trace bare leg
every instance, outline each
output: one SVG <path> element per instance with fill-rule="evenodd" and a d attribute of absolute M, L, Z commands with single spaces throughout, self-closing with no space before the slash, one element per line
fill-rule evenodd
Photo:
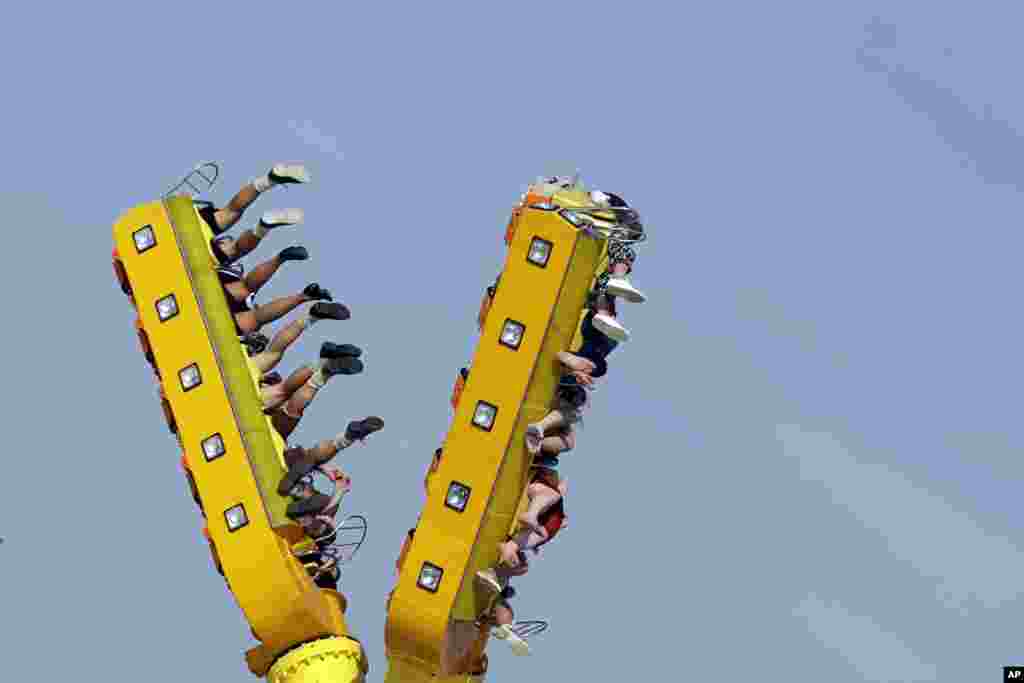
<path fill-rule="evenodd" d="M 238 302 L 245 302 L 251 292 L 249 290 L 244 281 L 233 281 L 222 284 L 224 291 L 234 300 Z"/>
<path fill-rule="evenodd" d="M 313 300 L 304 294 L 296 294 L 278 298 L 267 304 L 250 311 L 243 312 L 236 314 L 235 319 L 243 333 L 248 333 L 256 331 L 265 324 L 272 322 L 282 317 L 300 305 Z"/>
<path fill-rule="evenodd" d="M 555 409 L 550 412 L 541 421 L 528 425 L 525 435 L 525 439 L 528 452 L 535 455 L 540 452 L 546 434 L 557 429 L 564 428 L 568 423 L 561 411 Z"/>
<path fill-rule="evenodd" d="M 561 434 L 557 434 L 545 437 L 541 443 L 541 452 L 550 455 L 557 455 L 573 449 L 575 445 L 575 435 L 571 428 L 566 428 Z"/>
<path fill-rule="evenodd" d="M 591 361 L 566 351 L 561 351 L 556 355 L 560 363 L 571 370 L 590 374 L 596 369 L 596 365 Z"/>
<path fill-rule="evenodd" d="M 244 278 L 245 286 L 253 293 L 258 292 L 283 264 L 283 260 L 277 256 L 272 258 L 259 264 L 250 271 Z"/>
<path fill-rule="evenodd" d="M 217 225 L 220 232 L 228 230 L 238 222 L 247 208 L 253 204 L 260 194 L 252 183 L 248 183 L 232 197 L 226 206 L 219 209 L 214 214 Z"/>
<path fill-rule="evenodd" d="M 510 625 L 514 623 L 514 612 L 503 600 L 494 607 L 494 620 L 497 625 Z"/>
<path fill-rule="evenodd" d="M 261 373 L 265 374 L 278 365 L 282 358 L 284 353 L 301 335 L 307 325 L 305 316 L 292 321 L 279 330 L 274 336 L 266 350 L 252 357 L 253 362 Z"/>
<path fill-rule="evenodd" d="M 543 484 L 533 483 L 528 486 L 527 492 L 529 503 L 527 510 L 520 516 L 519 521 L 546 539 L 548 534 L 546 529 L 541 526 L 538 519 L 541 514 L 557 502 L 561 497 L 560 493 Z"/>
<path fill-rule="evenodd" d="M 290 398 L 293 394 L 302 388 L 310 379 L 315 371 L 313 367 L 306 366 L 299 369 L 290 374 L 288 378 L 283 382 L 282 391 L 284 395 Z"/>

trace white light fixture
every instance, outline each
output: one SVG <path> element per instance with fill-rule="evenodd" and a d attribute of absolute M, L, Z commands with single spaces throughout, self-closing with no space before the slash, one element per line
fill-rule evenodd
<path fill-rule="evenodd" d="M 542 239 L 538 237 L 534 237 L 531 242 L 527 257 L 528 261 L 538 266 L 543 267 L 547 265 L 551 252 L 553 246 L 551 242 Z"/>
<path fill-rule="evenodd" d="M 243 504 L 238 504 L 225 511 L 224 515 L 229 532 L 234 532 L 248 524 L 248 520 Z"/>
<path fill-rule="evenodd" d="M 203 440 L 201 445 L 204 453 L 205 459 L 209 462 L 221 456 L 225 453 L 225 447 L 221 435 L 217 433 Z"/>
<path fill-rule="evenodd" d="M 170 294 L 160 299 L 156 303 L 156 308 L 160 322 L 165 322 L 178 314 L 179 310 L 174 294 Z"/>
<path fill-rule="evenodd" d="M 562 217 L 576 227 L 580 227 L 586 224 L 586 221 L 576 212 L 568 210 L 563 210 L 559 212 Z"/>
<path fill-rule="evenodd" d="M 489 432 L 492 428 L 496 417 L 497 407 L 483 401 L 478 401 L 473 415 L 472 422 L 474 425 Z"/>
<path fill-rule="evenodd" d="M 147 225 L 133 233 L 133 239 L 138 253 L 142 253 L 156 245 L 155 234 L 151 225 Z"/>
<path fill-rule="evenodd" d="M 499 339 L 500 343 L 512 349 L 518 349 L 521 343 L 525 329 L 524 325 L 511 319 L 507 319 L 504 324 Z"/>
<path fill-rule="evenodd" d="M 179 378 L 183 391 L 189 391 L 200 385 L 202 380 L 197 364 L 192 364 L 179 371 Z"/>
<path fill-rule="evenodd" d="M 445 503 L 446 506 L 460 513 L 464 511 L 468 501 L 471 491 L 469 487 L 458 482 L 453 481 L 450 485 L 446 496 Z"/>
<path fill-rule="evenodd" d="M 433 593 L 437 592 L 441 580 L 443 576 L 443 570 L 439 567 L 428 562 L 425 562 L 420 571 L 417 583 L 419 587 Z"/>

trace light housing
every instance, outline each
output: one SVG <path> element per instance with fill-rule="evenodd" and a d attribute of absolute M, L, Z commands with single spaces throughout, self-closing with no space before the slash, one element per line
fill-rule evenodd
<path fill-rule="evenodd" d="M 553 245 L 550 241 L 545 240 L 535 236 L 531 241 L 527 256 L 527 260 L 531 263 L 540 267 L 546 267 L 549 260 Z"/>
<path fill-rule="evenodd" d="M 514 350 L 518 349 L 522 341 L 525 330 L 525 325 L 514 320 L 510 319 L 506 319 L 501 331 L 499 338 L 501 344 Z"/>
<path fill-rule="evenodd" d="M 239 504 L 230 508 L 224 512 L 225 519 L 229 532 L 233 532 L 242 528 L 248 524 L 248 519 L 243 505 Z"/>
<path fill-rule="evenodd" d="M 208 463 L 224 455 L 225 449 L 223 439 L 220 433 L 215 433 L 202 441 L 201 444 L 205 459 Z"/>
<path fill-rule="evenodd" d="M 559 213 L 566 221 L 576 227 L 582 227 L 588 224 L 588 222 L 581 215 L 574 211 L 563 209 Z"/>
<path fill-rule="evenodd" d="M 484 401 L 478 401 L 473 414 L 472 423 L 475 426 L 486 431 L 490 431 L 493 427 L 496 417 L 497 407 Z"/>
<path fill-rule="evenodd" d="M 464 512 L 471 493 L 471 487 L 454 480 L 450 485 L 445 500 L 445 505 L 456 512 Z"/>
<path fill-rule="evenodd" d="M 151 225 L 146 225 L 133 233 L 133 239 L 137 252 L 141 254 L 156 245 L 155 233 Z"/>
<path fill-rule="evenodd" d="M 155 305 L 159 320 L 165 322 L 176 316 L 179 312 L 179 308 L 177 303 L 176 298 L 172 293 L 158 300 Z"/>
<path fill-rule="evenodd" d="M 418 576 L 417 584 L 420 588 L 432 593 L 436 593 L 439 587 L 444 571 L 442 568 L 428 562 L 424 562 Z"/>
<path fill-rule="evenodd" d="M 202 378 L 197 364 L 193 363 L 180 370 L 178 374 L 183 391 L 187 392 L 199 386 L 202 382 Z"/>

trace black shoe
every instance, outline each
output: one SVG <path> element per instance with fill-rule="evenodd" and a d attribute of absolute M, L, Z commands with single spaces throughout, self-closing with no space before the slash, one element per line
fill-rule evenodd
<path fill-rule="evenodd" d="M 269 338 L 264 334 L 258 333 L 250 333 L 242 336 L 240 340 L 247 350 L 249 356 L 253 356 L 266 350 L 270 342 Z"/>
<path fill-rule="evenodd" d="M 329 291 L 323 288 L 317 283 L 312 283 L 303 290 L 303 294 L 315 300 L 321 300 L 334 301 Z"/>
<path fill-rule="evenodd" d="M 360 420 L 356 420 L 349 423 L 344 436 L 350 441 L 359 441 L 363 440 L 373 433 L 381 430 L 385 424 L 381 417 L 371 416 Z"/>
<path fill-rule="evenodd" d="M 460 374 L 463 380 L 468 380 L 469 374 L 469 369 L 464 367 L 460 369 Z"/>
<path fill-rule="evenodd" d="M 260 379 L 260 385 L 273 386 L 281 383 L 283 379 L 279 372 L 273 371 L 263 375 Z"/>
<path fill-rule="evenodd" d="M 330 342 L 324 342 L 321 347 L 320 354 L 321 358 L 329 359 L 345 357 L 350 357 L 357 358 L 361 356 L 362 350 L 357 346 L 350 344 L 337 344 Z"/>
<path fill-rule="evenodd" d="M 286 510 L 287 516 L 293 519 L 304 516 L 313 515 L 325 509 L 332 499 L 330 497 L 322 494 L 313 494 L 312 496 L 295 501 L 289 504 Z"/>
<path fill-rule="evenodd" d="M 282 262 L 291 261 L 298 261 L 307 260 L 309 256 L 307 249 L 302 246 L 290 246 L 280 251 L 278 257 Z"/>
<path fill-rule="evenodd" d="M 311 307 L 309 313 L 311 317 L 323 319 L 342 320 L 348 320 L 351 316 L 349 309 L 344 305 L 340 303 L 330 303 L 318 302 Z M 309 287 L 307 287 L 306 295 L 312 295 L 308 293 Z M 328 298 L 331 296 L 325 292 Z"/>
<path fill-rule="evenodd" d="M 349 356 L 344 356 L 339 358 L 327 359 L 323 365 L 323 373 L 325 377 L 341 374 L 348 375 L 353 375 L 361 373 L 364 369 L 364 365 L 359 359 Z"/>
<path fill-rule="evenodd" d="M 280 496 L 287 496 L 300 481 L 304 477 L 316 468 L 316 464 L 311 458 L 303 457 L 293 463 L 279 484 L 277 491 Z"/>

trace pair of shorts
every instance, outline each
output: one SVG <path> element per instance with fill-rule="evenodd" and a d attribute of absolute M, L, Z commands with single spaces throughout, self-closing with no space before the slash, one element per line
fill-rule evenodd
<path fill-rule="evenodd" d="M 538 548 L 550 541 L 558 534 L 562 527 L 567 516 L 564 507 L 564 497 L 561 497 L 557 502 L 542 513 L 538 518 L 539 524 L 547 530 L 548 538 L 535 546 Z"/>

